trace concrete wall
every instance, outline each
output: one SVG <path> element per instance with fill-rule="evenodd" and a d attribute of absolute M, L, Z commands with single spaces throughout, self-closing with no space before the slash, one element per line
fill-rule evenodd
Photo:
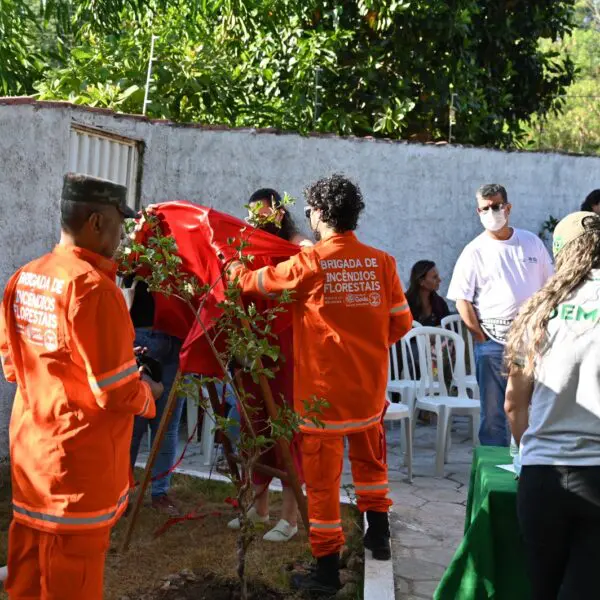
<path fill-rule="evenodd" d="M 548 215 L 561 216 L 577 208 L 587 193 L 599 186 L 600 158 L 536 153 L 506 153 L 492 150 L 327 137 L 310 137 L 249 130 L 215 130 L 150 121 L 61 104 L 0 101 L 0 286 L 23 263 L 49 250 L 58 239 L 58 201 L 63 173 L 67 170 L 70 123 L 74 121 L 145 141 L 141 202 L 146 203 L 185 198 L 243 217 L 242 205 L 255 188 L 269 186 L 298 198 L 295 214 L 304 227 L 302 189 L 315 179 L 336 172 L 348 174 L 360 185 L 367 205 L 359 230 L 360 238 L 395 255 L 403 282 L 407 282 L 411 264 L 425 258 L 436 261 L 447 286 L 455 260 L 466 243 L 481 231 L 474 209 L 474 191 L 484 182 L 503 182 L 513 203 L 513 224 L 537 232 Z M 6 427 L 12 390 L 0 377 L 0 454 L 6 446 Z"/>

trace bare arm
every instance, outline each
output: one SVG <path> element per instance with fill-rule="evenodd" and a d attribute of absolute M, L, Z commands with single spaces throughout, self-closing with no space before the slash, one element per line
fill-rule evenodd
<path fill-rule="evenodd" d="M 528 410 L 531 400 L 534 386 L 532 377 L 525 376 L 520 368 L 513 366 L 510 372 L 505 398 L 505 402 L 504 407 L 513 437 L 518 446 L 524 433 L 528 426 L 529 414 Z"/>
<path fill-rule="evenodd" d="M 466 300 L 456 300 L 456 306 L 462 320 L 470 331 L 471 331 L 476 342 L 484 342 L 488 339 L 481 327 L 475 310 L 472 303 Z"/>

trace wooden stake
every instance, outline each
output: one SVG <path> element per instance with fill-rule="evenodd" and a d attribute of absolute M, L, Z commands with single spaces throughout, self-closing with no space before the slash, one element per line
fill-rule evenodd
<path fill-rule="evenodd" d="M 134 509 L 130 516 L 126 533 L 121 549 L 122 554 L 127 552 L 147 488 L 151 480 L 151 475 L 153 467 L 177 401 L 177 390 L 182 373 L 178 370 L 166 404 L 165 408 L 146 466 L 143 480 L 135 500 Z M 257 465 L 257 469 L 277 477 L 289 483 L 294 493 L 303 523 L 308 533 L 309 529 L 308 511 L 306 499 L 303 493 L 292 458 L 288 440 L 280 436 L 277 440 L 285 467 L 285 473 L 264 465 Z M 269 383 L 265 375 L 259 375 L 259 383 L 269 418 L 274 420 L 278 417 L 277 410 Z M 229 439 L 224 433 L 222 442 L 229 468 L 237 486 L 241 482 L 237 465 L 238 460 L 235 456 Z M 208 382 L 206 386 L 214 415 L 218 414 L 220 404 L 217 391 L 214 382 Z M 242 325 L 247 328 L 251 327 L 247 320 L 242 320 Z M 258 360 L 258 369 L 263 369 L 262 361 Z"/>
<path fill-rule="evenodd" d="M 121 553 L 127 552 L 147 488 L 151 480 L 153 467 L 178 399 L 178 392 L 179 382 L 181 378 L 181 372 L 178 370 L 171 388 L 165 408 L 147 462 L 142 483 L 137 494 L 133 510 L 128 520 L 128 525 L 123 543 L 121 547 Z"/>
<path fill-rule="evenodd" d="M 302 490 L 292 458 L 288 440 L 281 436 L 277 440 L 281 453 L 288 479 L 297 501 L 299 510 L 305 527 L 307 532 L 309 531 L 309 524 L 307 502 Z M 272 421 L 277 420 L 278 414 L 277 409 L 267 377 L 263 373 L 259 377 L 259 384 L 268 414 Z M 250 329 L 250 325 L 247 319 L 243 318 L 240 320 L 243 327 Z M 263 369 L 263 362 L 258 358 L 257 365 L 259 371 Z M 243 304 L 238 297 L 238 303 L 243 310 Z"/>

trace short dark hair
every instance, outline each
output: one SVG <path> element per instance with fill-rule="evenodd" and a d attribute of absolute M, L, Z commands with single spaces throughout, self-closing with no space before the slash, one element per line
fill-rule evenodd
<path fill-rule="evenodd" d="M 60 204 L 61 222 L 61 226 L 62 230 L 69 234 L 74 235 L 79 233 L 91 215 L 95 212 L 102 212 L 104 206 L 100 204 L 91 202 L 85 202 L 62 199 Z"/>
<path fill-rule="evenodd" d="M 365 205 L 360 189 L 348 179 L 337 173 L 327 178 L 322 179 L 308 187 L 305 191 L 307 202 L 310 207 L 321 210 L 321 220 L 338 233 L 355 230 L 357 228 L 359 216 Z"/>
<path fill-rule="evenodd" d="M 600 189 L 596 189 L 588 194 L 581 206 L 581 210 L 590 212 L 594 210 L 592 209 L 600 203 Z"/>
<path fill-rule="evenodd" d="M 506 189 L 502 185 L 498 184 L 485 184 L 480 187 L 477 191 L 476 197 L 486 199 L 497 195 L 501 195 L 504 203 L 508 203 L 508 199 Z"/>

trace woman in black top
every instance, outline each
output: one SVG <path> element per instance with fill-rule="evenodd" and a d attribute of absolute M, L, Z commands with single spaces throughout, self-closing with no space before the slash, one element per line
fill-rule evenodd
<path fill-rule="evenodd" d="M 440 286 L 441 278 L 434 262 L 429 260 L 421 260 L 414 264 L 411 270 L 410 281 L 406 296 L 414 320 L 423 326 L 440 327 L 442 319 L 450 314 L 447 303 L 437 292 Z M 415 376 L 420 377 L 418 346 L 414 338 L 411 344 L 412 361 L 409 357 L 408 369 L 412 372 L 414 364 Z M 419 419 L 429 422 L 428 413 L 420 412 Z M 396 346 L 399 359 L 401 356 L 401 341 Z M 449 368 L 445 373 L 450 373 Z M 406 373 L 407 378 L 411 373 Z M 399 366 L 402 370 L 401 363 Z"/>
<path fill-rule="evenodd" d="M 411 271 L 409 288 L 405 294 L 414 319 L 424 326 L 439 327 L 442 319 L 450 314 L 448 306 L 444 299 L 438 295 L 441 279 L 434 261 L 422 260 L 414 264 Z"/>

